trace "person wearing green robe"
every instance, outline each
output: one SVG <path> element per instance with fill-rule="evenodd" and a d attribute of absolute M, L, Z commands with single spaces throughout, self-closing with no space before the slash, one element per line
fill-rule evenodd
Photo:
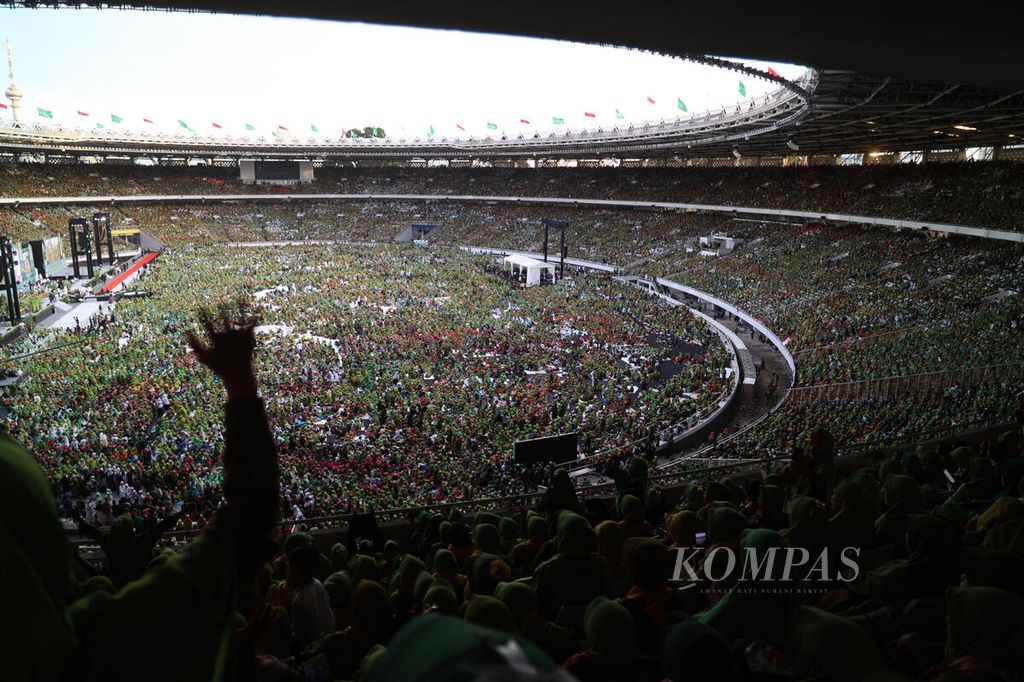
<path fill-rule="evenodd" d="M 584 606 L 596 597 L 606 594 L 609 581 L 609 568 L 607 562 L 596 554 L 596 535 L 586 518 L 572 512 L 562 511 L 558 517 L 556 537 L 557 554 L 551 559 L 539 565 L 535 572 L 535 590 L 545 616 L 550 619 L 556 619 L 561 608 L 565 606 Z"/>

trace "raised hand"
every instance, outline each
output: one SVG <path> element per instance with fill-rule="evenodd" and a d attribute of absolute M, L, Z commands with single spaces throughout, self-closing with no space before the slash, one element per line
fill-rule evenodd
<path fill-rule="evenodd" d="M 253 362 L 255 343 L 254 328 L 257 320 L 240 307 L 234 311 L 225 306 L 216 317 L 207 309 L 200 310 L 198 318 L 208 337 L 205 341 L 192 330 L 186 332 L 188 342 L 198 360 L 222 379 L 230 399 L 234 398 L 255 397 L 257 393 Z"/>

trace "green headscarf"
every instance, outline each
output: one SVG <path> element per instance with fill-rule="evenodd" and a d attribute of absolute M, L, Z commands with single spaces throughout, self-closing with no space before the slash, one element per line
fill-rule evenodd
<path fill-rule="evenodd" d="M 338 571 L 329 576 L 322 584 L 330 599 L 332 608 L 346 608 L 350 606 L 353 587 L 349 578 L 345 573 Z"/>
<path fill-rule="evenodd" d="M 823 502 L 813 497 L 801 496 L 793 500 L 789 515 L 789 528 L 782 533 L 793 547 L 802 547 L 814 554 L 818 554 L 828 544 L 829 521 L 826 508 Z"/>
<path fill-rule="evenodd" d="M 497 528 L 500 524 L 500 518 L 498 515 L 491 512 L 477 512 L 474 517 L 474 525 L 489 524 Z"/>
<path fill-rule="evenodd" d="M 600 523 L 594 530 L 596 538 L 597 550 L 599 554 L 609 560 L 609 562 L 618 564 L 622 562 L 625 537 L 621 525 L 614 521 L 607 520 Z"/>
<path fill-rule="evenodd" d="M 639 651 L 635 624 L 628 610 L 619 603 L 611 601 L 604 597 L 597 597 L 588 606 L 585 612 L 583 625 L 586 649 L 606 667 L 625 667 L 635 663 Z"/>
<path fill-rule="evenodd" d="M 516 540 L 519 536 L 519 531 L 518 526 L 513 519 L 506 517 L 502 517 L 498 527 L 500 537 L 504 540 Z"/>
<path fill-rule="evenodd" d="M 547 524 L 543 518 L 539 516 L 534 516 L 530 518 L 527 526 L 529 539 L 537 543 L 542 543 L 548 539 L 548 529 Z"/>
<path fill-rule="evenodd" d="M 739 680 L 739 676 L 728 641 L 715 629 L 690 616 L 686 616 L 678 622 L 667 625 L 660 649 L 661 669 L 668 682 L 735 682 Z"/>
<path fill-rule="evenodd" d="M 621 498 L 620 507 L 620 519 L 635 522 L 643 522 L 644 510 L 641 500 L 634 495 L 627 495 Z"/>
<path fill-rule="evenodd" d="M 452 576 L 458 573 L 458 563 L 454 554 L 449 549 L 439 549 L 434 555 L 434 570 L 439 574 L 445 576 Z"/>
<path fill-rule="evenodd" d="M 962 551 L 964 573 L 969 587 L 990 587 L 999 588 L 1014 593 L 1020 597 L 1024 597 L 1024 556 L 1004 551 L 967 548 Z"/>
<path fill-rule="evenodd" d="M 998 665 L 1007 665 L 1020 669 L 1024 662 L 1024 600 L 1007 591 L 990 587 L 949 587 L 946 592 L 946 601 L 949 626 L 949 639 L 946 653 L 947 661 L 966 656 L 975 656 L 989 659 Z"/>
<path fill-rule="evenodd" d="M 303 532 L 296 532 L 290 534 L 285 540 L 283 549 L 286 557 L 301 547 L 313 546 L 313 538 L 309 533 Z"/>
<path fill-rule="evenodd" d="M 588 521 L 583 517 L 571 512 L 563 511 L 558 518 L 556 538 L 556 546 L 558 553 L 563 554 L 574 552 L 596 552 L 596 534 Z"/>
<path fill-rule="evenodd" d="M 513 617 L 518 624 L 522 624 L 528 617 L 539 611 L 539 603 L 533 590 L 527 585 L 521 582 L 503 582 L 496 587 L 495 597 L 507 606 Z"/>
<path fill-rule="evenodd" d="M 747 519 L 738 511 L 732 507 L 724 506 L 710 509 L 708 515 L 708 544 L 713 545 L 738 540 L 743 532 L 747 527 Z"/>
<path fill-rule="evenodd" d="M 383 645 L 375 644 L 367 653 L 359 667 L 359 678 L 360 682 L 373 682 L 375 672 L 383 659 L 386 649 Z"/>
<path fill-rule="evenodd" d="M 779 533 L 766 529 L 748 529 L 743 532 L 736 566 L 745 566 L 742 562 L 748 549 L 755 550 L 758 562 L 763 562 L 767 552 L 774 548 L 776 553 L 771 576 L 759 576 L 756 581 L 747 575 L 710 609 L 695 616 L 697 620 L 716 629 L 730 641 L 738 639 L 754 639 L 777 640 L 787 634 L 794 622 L 796 609 L 802 598 L 794 592 L 776 590 L 777 586 L 767 579 L 780 577 L 784 567 L 784 557 L 781 551 L 784 546 L 783 538 Z M 786 585 L 791 587 L 800 583 L 790 582 Z"/>
<path fill-rule="evenodd" d="M 480 553 L 473 558 L 472 568 L 469 578 L 470 585 L 474 594 L 491 596 L 498 583 L 511 578 L 510 567 L 505 562 L 495 555 L 487 553 Z"/>
<path fill-rule="evenodd" d="M 837 552 L 846 547 L 857 547 L 863 549 L 870 549 L 876 546 L 875 523 L 876 514 L 870 501 L 867 492 L 859 479 L 850 478 L 842 482 L 835 488 L 833 496 L 833 514 L 828 523 L 828 535 L 830 547 Z"/>
<path fill-rule="evenodd" d="M 495 554 L 499 553 L 501 541 L 499 532 L 497 526 L 487 523 L 482 523 L 475 526 L 473 534 L 473 542 L 481 552 L 485 552 Z"/>
<path fill-rule="evenodd" d="M 860 682 L 886 670 L 884 659 L 875 644 L 863 629 L 849 620 L 814 607 L 804 606 L 798 609 L 793 633 L 796 646 L 796 664 L 801 679 L 810 682 Z"/>
<path fill-rule="evenodd" d="M 670 515 L 666 519 L 666 527 L 675 547 L 694 547 L 696 533 L 704 531 L 704 525 L 696 513 L 687 509 Z"/>
<path fill-rule="evenodd" d="M 472 682 L 484 668 L 502 667 L 516 670 L 519 675 L 539 676 L 543 673 L 550 674 L 557 670 L 556 665 L 534 645 L 526 641 L 515 639 L 504 633 L 477 626 L 451 617 L 435 614 L 428 614 L 411 621 L 393 638 L 388 649 L 374 673 L 374 682 Z"/>
<path fill-rule="evenodd" d="M 511 612 L 503 602 L 491 596 L 475 595 L 464 606 L 464 621 L 513 635 L 518 635 L 518 628 Z"/>
<path fill-rule="evenodd" d="M 350 559 L 349 566 L 349 574 L 353 585 L 357 585 L 362 580 L 377 580 L 379 575 L 377 564 L 373 559 L 365 555 L 357 554 Z"/>
<path fill-rule="evenodd" d="M 424 596 L 422 605 L 423 611 L 434 611 L 441 614 L 453 616 L 457 615 L 459 601 L 450 585 L 437 581 L 428 588 Z"/>
<path fill-rule="evenodd" d="M 908 513 L 921 513 L 924 509 L 924 498 L 919 484 L 911 477 L 899 474 L 894 474 L 884 478 L 883 489 L 884 502 L 889 510 L 898 510 Z"/>
<path fill-rule="evenodd" d="M 335 543 L 331 549 L 331 562 L 335 571 L 342 571 L 346 570 L 348 566 L 349 556 L 347 548 L 341 543 Z"/>
<path fill-rule="evenodd" d="M 758 496 L 758 501 L 760 505 L 769 510 L 782 513 L 785 501 L 785 492 L 780 488 L 773 485 L 766 485 L 762 484 L 759 489 Z"/>

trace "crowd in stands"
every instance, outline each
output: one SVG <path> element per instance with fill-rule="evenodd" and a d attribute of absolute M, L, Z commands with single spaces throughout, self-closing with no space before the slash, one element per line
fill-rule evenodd
<path fill-rule="evenodd" d="M 30 164 L 0 165 L 0 197 L 98 196 L 262 193 L 266 194 L 335 193 L 512 195 L 676 202 L 800 210 L 905 219 L 1021 231 L 1024 227 L 1024 172 L 1021 165 L 1009 162 L 974 163 L 901 164 L 881 166 L 820 166 L 773 168 L 558 168 L 554 169 L 444 168 L 317 168 L 315 182 L 296 186 L 241 185 L 237 167 L 41 166 Z"/>
<path fill-rule="evenodd" d="M 276 395 L 271 385 L 260 401 L 253 367 L 264 367 L 249 315 L 234 317 L 202 315 L 205 331 L 188 337 L 198 362 L 219 376 L 227 392 L 223 437 L 225 501 L 205 531 L 180 548 L 158 547 L 116 508 L 105 543 L 112 547 L 107 574 L 91 575 L 74 563 L 43 473 L 21 447 L 6 439 L 0 447 L 0 547 L 5 564 L 3 640 L 10 647 L 0 659 L 0 677 L 18 679 L 183 679 L 284 680 L 325 679 L 385 682 L 498 679 L 600 682 L 787 680 L 844 681 L 888 680 L 1016 682 L 1024 672 L 1024 442 L 1019 428 L 992 431 L 973 443 L 958 440 L 908 449 L 895 456 L 837 462 L 835 438 L 824 428 L 814 431 L 805 452 L 756 474 L 694 481 L 679 489 L 660 490 L 641 465 L 622 473 L 614 499 L 581 501 L 564 470 L 554 471 L 538 505 L 464 514 L 454 508 L 415 513 L 401 526 L 381 526 L 370 516 L 355 517 L 340 533 L 305 533 L 293 523 L 275 529 L 280 459 L 263 405 Z"/>
<path fill-rule="evenodd" d="M 821 225 L 784 226 L 649 209 L 597 209 L 435 201 L 291 202 L 127 206 L 118 210 L 115 222 L 139 227 L 158 236 L 175 250 L 229 242 L 296 240 L 390 241 L 412 223 L 435 223 L 439 227 L 427 237 L 436 244 L 471 244 L 536 251 L 542 249 L 542 217 L 569 220 L 566 238 L 569 256 L 615 264 L 628 272 L 663 277 L 707 291 L 755 315 L 782 338 L 797 360 L 797 386 L 819 386 L 847 382 L 874 383 L 890 377 L 918 376 L 890 395 L 860 390 L 811 401 L 792 401 L 750 435 L 718 444 L 714 457 L 778 456 L 801 444 L 818 423 L 828 423 L 844 446 L 897 441 L 910 436 L 1006 420 L 1019 391 L 1016 381 L 1024 351 L 1016 340 L 1024 320 L 1021 285 L 1024 280 L 1024 259 L 1019 245 L 975 239 L 939 238 L 881 230 Z M 718 257 L 702 257 L 694 241 L 715 231 L 741 239 L 736 252 Z M 80 208 L 18 209 L 46 227 L 62 224 Z M 945 380 L 936 384 L 930 377 L 949 369 L 997 367 L 984 381 Z M 327 318 L 330 308 L 317 288 L 307 291 L 300 276 L 296 300 Z M 303 331 L 335 339 L 340 332 L 313 315 L 299 324 Z M 31 226 L 18 212 L 0 210 L 0 216 Z M 206 252 L 189 250 L 188 262 L 203 262 Z M 395 172 L 394 182 L 404 182 L 414 171 Z M 558 232 L 552 230 L 550 253 L 557 254 Z M 359 172 L 383 181 L 383 170 Z M 191 168 L 183 177 L 203 171 Z"/>

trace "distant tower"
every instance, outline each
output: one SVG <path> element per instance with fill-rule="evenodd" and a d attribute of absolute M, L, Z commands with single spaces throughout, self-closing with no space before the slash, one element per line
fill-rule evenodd
<path fill-rule="evenodd" d="M 14 121 L 16 123 L 20 122 L 20 106 L 22 95 L 15 83 L 14 77 L 13 60 L 13 55 L 9 38 L 6 42 L 7 56 L 10 83 L 5 93 L 10 102 Z"/>

